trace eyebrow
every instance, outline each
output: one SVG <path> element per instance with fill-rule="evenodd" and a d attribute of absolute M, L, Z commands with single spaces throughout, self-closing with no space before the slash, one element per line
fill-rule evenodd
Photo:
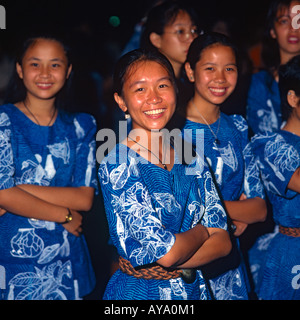
<path fill-rule="evenodd" d="M 216 63 L 208 62 L 206 63 L 201 65 L 201 66 L 210 65 L 218 65 Z M 224 66 L 227 66 L 232 65 L 237 66 L 237 63 L 232 63 L 234 62 L 230 63 L 229 63 Z"/>
<path fill-rule="evenodd" d="M 133 83 L 128 87 L 131 88 L 136 85 L 145 83 L 146 82 L 148 81 L 140 80 L 138 81 L 137 81 Z M 165 81 L 166 80 L 172 82 L 171 78 L 168 76 L 164 77 L 163 77 L 157 80 L 157 82 Z"/>
<path fill-rule="evenodd" d="M 31 57 L 26 60 L 28 61 L 40 61 L 43 60 L 36 57 Z M 49 61 L 55 62 L 57 61 L 64 62 L 65 62 L 65 60 L 58 58 L 54 58 Z"/>

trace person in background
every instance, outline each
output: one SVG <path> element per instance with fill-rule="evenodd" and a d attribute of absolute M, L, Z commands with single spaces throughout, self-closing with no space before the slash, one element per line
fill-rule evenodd
<path fill-rule="evenodd" d="M 247 148 L 248 138 L 248 127 L 244 118 L 238 114 L 229 116 L 220 111 L 220 106 L 231 94 L 234 90 L 238 79 L 238 65 L 236 48 L 228 37 L 222 34 L 212 32 L 201 35 L 193 41 L 189 49 L 185 66 L 188 78 L 194 85 L 194 95 L 187 104 L 184 131 L 184 135 L 195 147 L 199 142 L 197 136 L 197 130 L 204 130 L 204 154 L 210 166 L 230 220 L 234 223 L 236 230 L 232 238 L 234 249 L 231 254 L 206 268 L 210 275 L 210 281 L 216 300 L 234 300 L 247 299 L 250 291 L 249 284 L 237 237 L 242 234 L 248 224 L 264 220 L 266 215 L 266 208 L 263 189 L 251 150 Z M 188 128 L 191 132 L 191 136 L 185 133 Z"/>
<path fill-rule="evenodd" d="M 296 16 L 297 12 L 292 12 L 292 8 L 297 5 L 300 5 L 300 1 L 288 0 L 274 0 L 270 5 L 266 21 L 265 33 L 262 42 L 262 58 L 265 69 L 253 74 L 248 94 L 246 111 L 248 124 L 252 132 L 251 134 L 271 132 L 280 128 L 282 124 L 282 120 L 280 102 L 280 96 L 278 86 L 278 69 L 280 65 L 284 64 L 293 57 L 300 54 L 300 29 L 294 29 L 292 23 L 293 18 Z"/>
<path fill-rule="evenodd" d="M 191 43 L 201 32 L 197 14 L 193 9 L 179 2 L 173 1 L 165 1 L 153 7 L 148 13 L 142 32 L 140 44 L 141 48 L 152 51 L 158 51 L 166 56 L 170 62 L 174 70 L 178 89 L 180 93 L 178 96 L 178 106 L 180 107 L 185 105 L 192 92 L 192 87 L 184 76 L 184 64 L 186 60 L 188 50 Z"/>
<path fill-rule="evenodd" d="M 176 88 L 174 71 L 168 59 L 158 52 L 138 50 L 134 50 L 121 57 L 116 66 L 114 77 L 114 97 L 122 111 L 132 118 L 132 129 L 122 143 L 118 144 L 101 163 L 98 173 L 106 210 L 111 239 L 120 256 L 120 269 L 116 271 L 108 283 L 104 296 L 104 300 L 197 300 L 211 299 L 210 291 L 199 269 L 200 266 L 229 253 L 232 247 L 227 229 L 226 214 L 222 206 L 208 167 L 199 157 L 189 163 L 180 161 L 181 150 L 165 136 L 164 129 L 174 114 L 176 106 Z M 190 168 L 194 174 L 187 174 Z"/>
<path fill-rule="evenodd" d="M 264 300 L 300 300 L 299 286 L 300 238 L 300 217 L 299 213 L 300 195 L 299 173 L 300 159 L 300 123 L 299 119 L 300 109 L 300 56 L 298 55 L 279 68 L 279 87 L 282 104 L 282 114 L 285 124 L 282 129 L 272 132 L 268 132 L 264 135 L 259 133 L 253 137 L 250 144 L 255 156 L 267 194 L 273 208 L 273 217 L 279 232 L 264 235 L 258 239 L 254 246 L 249 250 L 249 259 L 258 297 Z"/>
<path fill-rule="evenodd" d="M 1 209 L 0 224 L 1 253 L 0 258 L 0 280 L 1 284 L 0 299 L 17 300 L 78 300 L 91 292 L 95 284 L 95 279 L 85 239 L 82 235 L 82 215 L 77 211 L 87 211 L 91 208 L 95 191 L 97 187 L 95 160 L 95 143 L 96 123 L 92 116 L 82 113 L 71 114 L 61 110 L 66 92 L 67 81 L 71 75 L 72 67 L 69 47 L 53 35 L 44 34 L 28 38 L 24 43 L 17 57 L 15 77 L 8 103 L 0 107 L 1 162 L 0 169 L 0 205 Z"/>

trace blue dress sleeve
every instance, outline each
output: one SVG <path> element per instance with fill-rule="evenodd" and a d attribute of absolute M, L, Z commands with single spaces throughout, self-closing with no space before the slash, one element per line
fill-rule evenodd
<path fill-rule="evenodd" d="M 131 262 L 134 267 L 155 262 L 164 256 L 171 249 L 175 242 L 175 235 L 164 227 L 159 215 L 163 215 L 161 210 L 165 208 L 156 209 L 153 204 L 150 191 L 140 175 L 138 167 L 135 160 L 129 156 L 124 162 L 114 163 L 110 163 L 109 157 L 104 159 L 100 165 L 98 173 L 104 201 L 112 242 L 117 248 L 120 255 Z"/>
<path fill-rule="evenodd" d="M 0 190 L 7 189 L 15 186 L 14 174 L 15 172 L 13 153 L 11 142 L 11 134 L 12 132 L 10 119 L 6 113 L 2 112 L 0 115 L 0 159 L 1 163 L 0 168 Z"/>
<path fill-rule="evenodd" d="M 298 151 L 289 143 L 285 139 L 280 133 L 273 133 L 275 134 L 265 136 L 259 135 L 254 136 L 251 141 L 251 144 L 255 153 L 265 187 L 268 192 L 287 198 L 292 198 L 298 193 L 287 188 L 289 183 L 289 182 L 296 169 L 300 166 L 300 159 Z"/>
<path fill-rule="evenodd" d="M 81 186 L 92 187 L 97 190 L 96 163 L 96 142 L 95 138 L 96 130 L 96 123 L 94 119 L 91 115 L 85 114 L 79 114 L 74 117 L 74 124 L 76 133 L 78 140 L 77 148 L 76 153 L 75 174 L 73 184 L 73 186 L 79 187 Z"/>
<path fill-rule="evenodd" d="M 265 195 L 262 181 L 261 180 L 258 167 L 256 161 L 255 163 L 255 158 L 251 148 L 249 144 L 248 133 L 248 125 L 246 121 L 242 116 L 238 115 L 234 115 L 233 120 L 236 127 L 240 132 L 241 136 L 240 141 L 242 148 L 244 163 L 244 182 L 243 191 L 248 198 L 253 198 L 258 197 L 264 199 Z"/>

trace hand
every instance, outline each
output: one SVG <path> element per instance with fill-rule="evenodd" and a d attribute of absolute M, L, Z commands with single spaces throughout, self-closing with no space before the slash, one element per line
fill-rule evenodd
<path fill-rule="evenodd" d="M 4 215 L 7 211 L 5 209 L 1 208 L 0 209 L 0 217 Z"/>
<path fill-rule="evenodd" d="M 69 232 L 78 237 L 79 237 L 82 231 L 82 216 L 79 212 L 70 209 L 72 216 L 72 221 L 71 221 L 67 223 L 63 224 L 63 227 Z"/>
<path fill-rule="evenodd" d="M 247 196 L 243 193 L 242 193 L 239 199 L 240 200 L 246 200 L 247 198 Z"/>
<path fill-rule="evenodd" d="M 249 224 L 239 221 L 235 220 L 233 221 L 232 221 L 234 225 L 236 228 L 235 233 L 234 231 L 234 236 L 238 237 L 239 236 L 245 231 L 248 225 Z"/>

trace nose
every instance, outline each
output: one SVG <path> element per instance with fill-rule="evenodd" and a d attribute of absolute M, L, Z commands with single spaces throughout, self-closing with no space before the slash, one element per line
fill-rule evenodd
<path fill-rule="evenodd" d="M 48 78 L 50 75 L 50 71 L 48 66 L 42 66 L 40 70 L 40 75 L 41 77 Z"/>
<path fill-rule="evenodd" d="M 221 71 L 216 72 L 214 81 L 218 83 L 222 83 L 226 82 L 226 78 L 224 72 L 220 70 Z"/>
<path fill-rule="evenodd" d="M 149 104 L 157 104 L 162 102 L 162 99 L 158 93 L 157 90 L 154 89 L 150 91 L 147 98 L 146 102 Z"/>

